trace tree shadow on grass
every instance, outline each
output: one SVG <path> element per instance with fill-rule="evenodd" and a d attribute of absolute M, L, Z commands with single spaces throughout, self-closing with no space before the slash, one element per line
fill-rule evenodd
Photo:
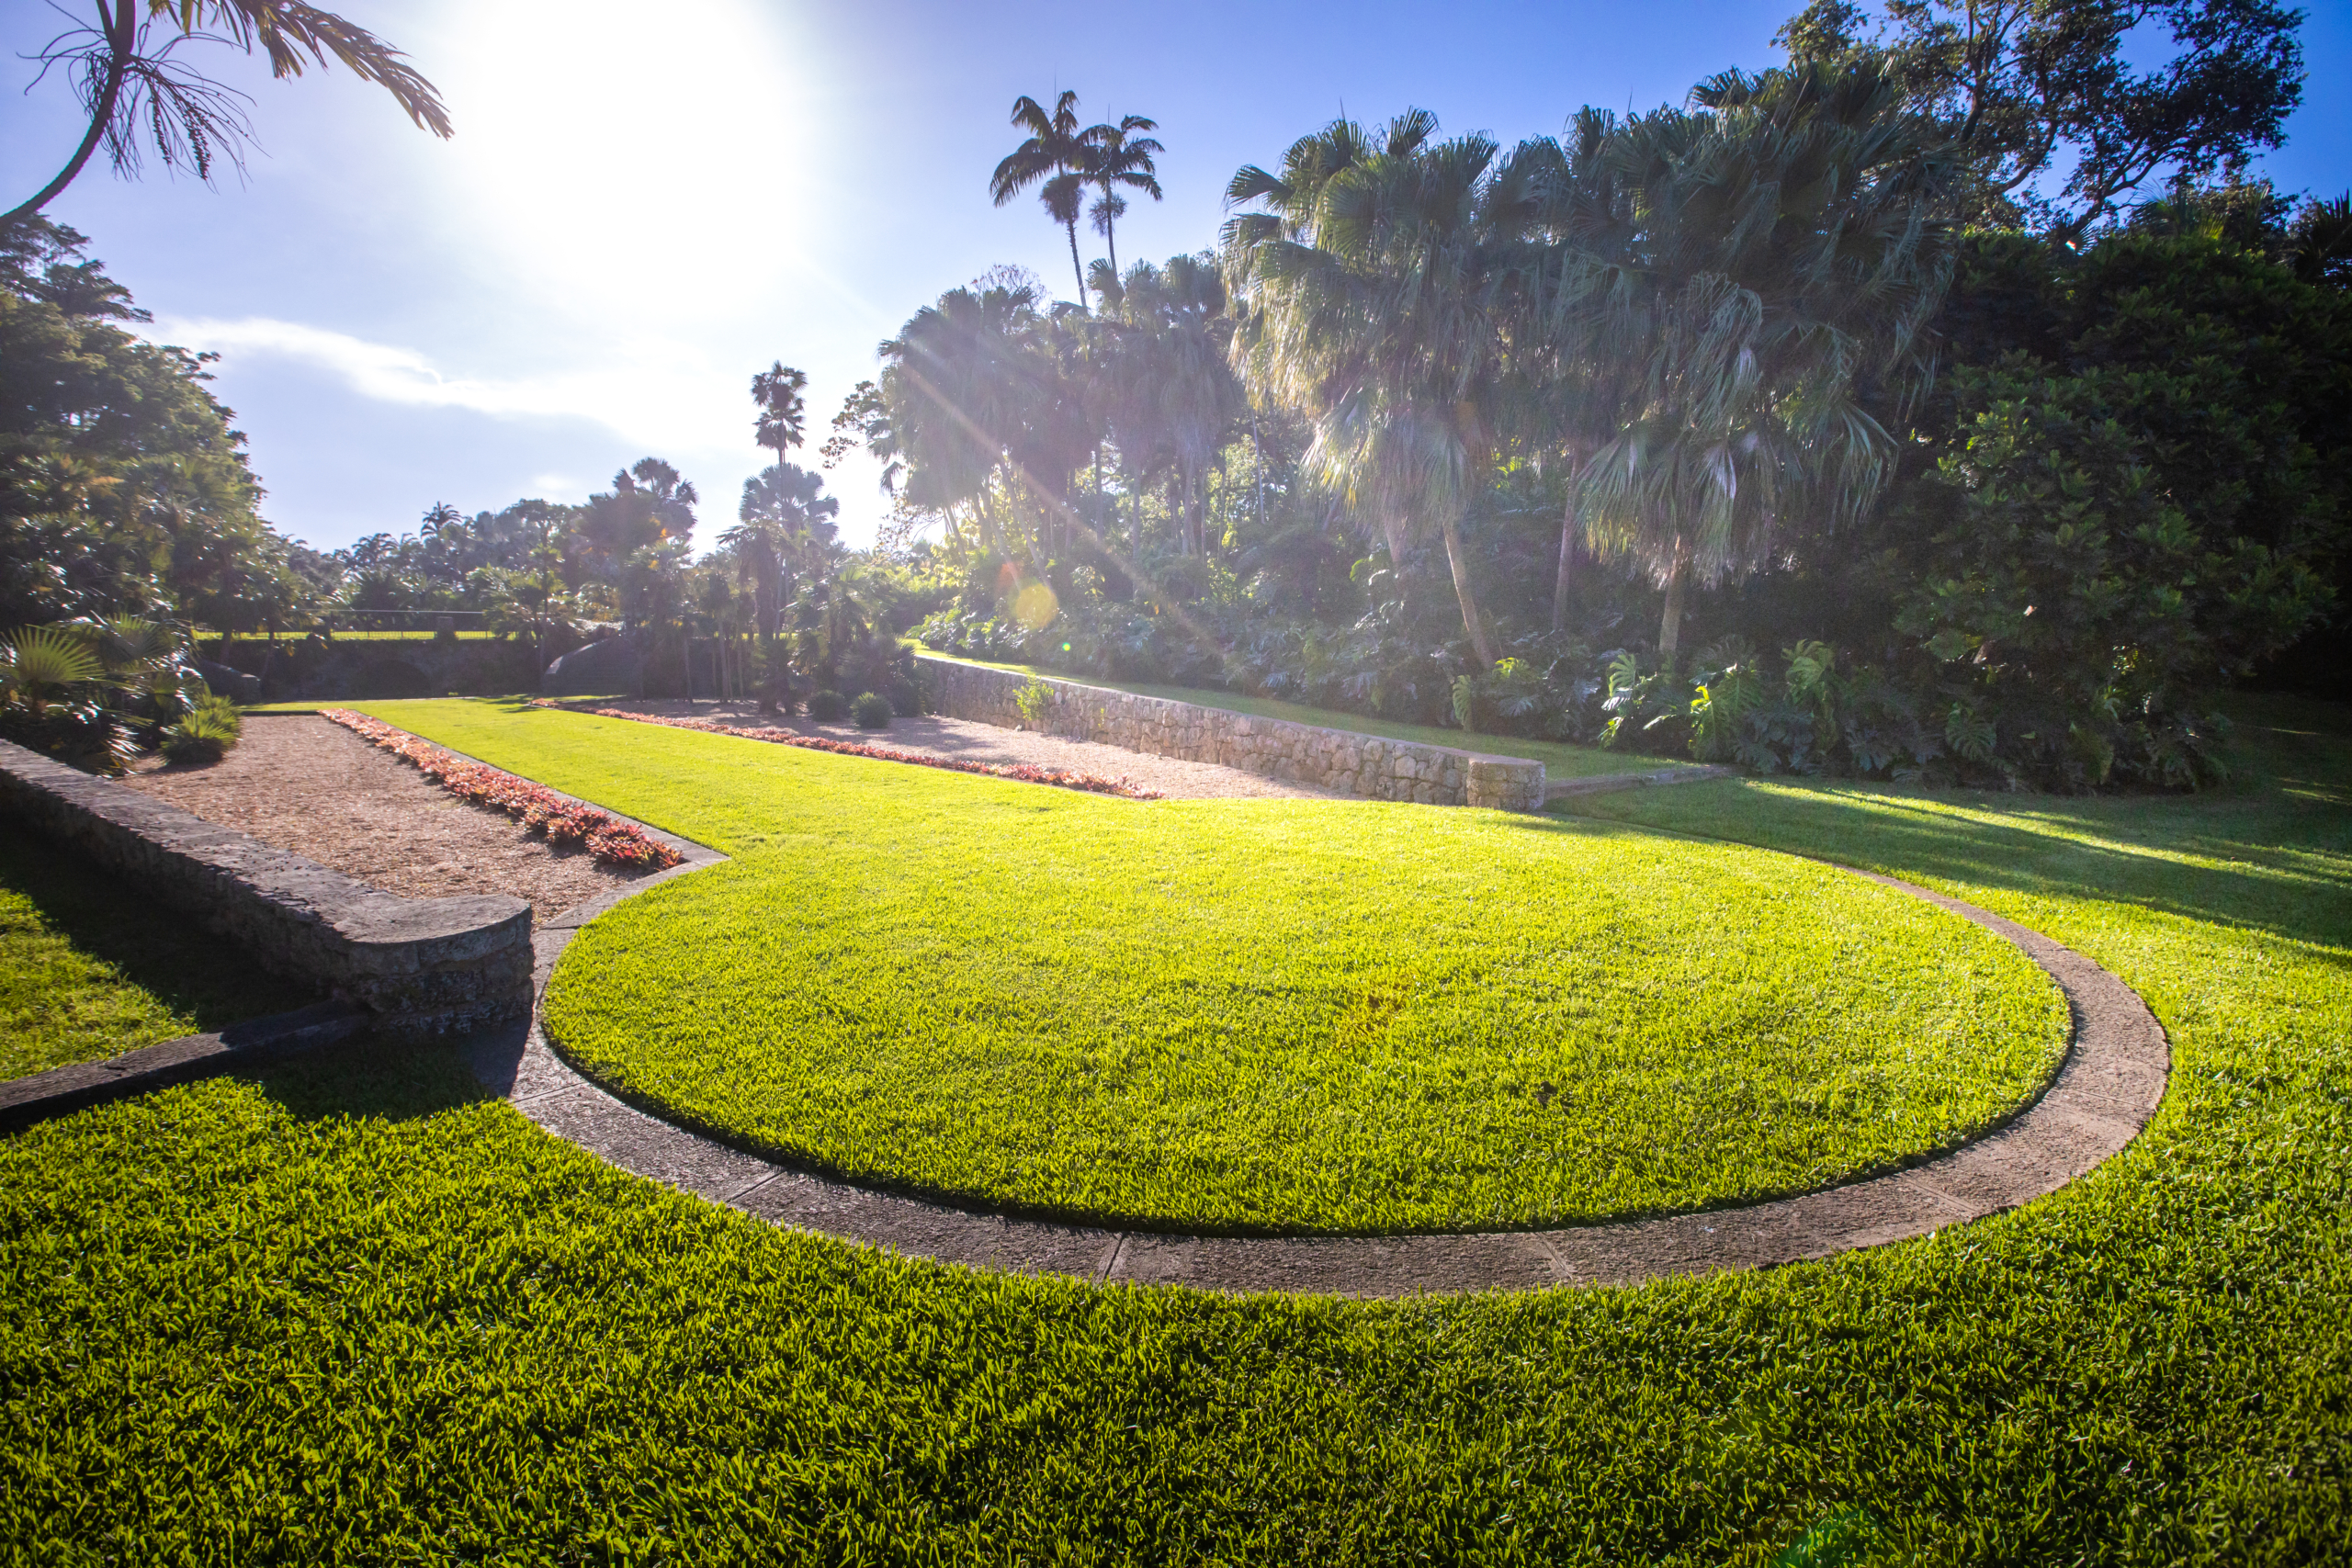
<path fill-rule="evenodd" d="M 18 1071 L 103 1057 L 150 1041 L 143 1037 L 101 1038 L 107 1026 L 87 1021 L 95 1019 L 153 1020 L 157 1009 L 190 1020 L 197 1032 L 213 1032 L 243 1020 L 290 1010 L 319 999 L 318 989 L 265 973 L 233 945 L 205 931 L 189 918 L 157 903 L 81 855 L 15 823 L 0 822 L 0 886 L 30 904 L 35 920 L 9 919 L 9 934 L 37 947 L 44 931 L 100 967 L 95 976 L 87 966 L 19 968 L 0 978 L 0 996 L 18 1013 L 17 1034 L 0 1061 L 23 1056 Z M 17 964 L 40 953 L 18 951 Z"/>
<path fill-rule="evenodd" d="M 2248 775 L 2230 788 L 2193 795 L 2011 796 L 1877 784 L 1777 780 L 1730 781 L 1581 798 L 1564 803 L 1572 818 L 1733 840 L 1907 876 L 1939 878 L 2029 894 L 2114 902 L 2327 946 L 2352 944 L 2352 803 L 2342 782 L 2352 771 L 2352 716 L 2328 705 L 2304 704 L 2306 727 L 2249 726 L 2240 733 Z"/>
<path fill-rule="evenodd" d="M 521 1020 L 460 1039 L 393 1045 L 362 1037 L 304 1054 L 238 1067 L 235 1075 L 252 1084 L 298 1121 L 353 1118 L 394 1122 L 421 1120 L 481 1102 L 503 1100 L 513 1085 L 485 1085 L 478 1068 L 481 1061 L 520 1060 L 530 1025 Z"/>

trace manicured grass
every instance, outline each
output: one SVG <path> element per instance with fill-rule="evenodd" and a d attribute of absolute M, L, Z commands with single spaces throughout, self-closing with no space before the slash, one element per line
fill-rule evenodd
<path fill-rule="evenodd" d="M 0 1142 L 0 1536 L 21 1560 L 96 1562 L 965 1561 L 1767 1564 L 1797 1541 L 1847 1563 L 2309 1563 L 2340 1560 L 2352 1511 L 2352 818 L 2291 764 L 2274 785 L 2214 798 L 2077 804 L 1728 784 L 1589 802 L 1931 879 L 2090 953 L 2150 998 L 2176 1048 L 2167 1101 L 2136 1144 L 2066 1190 L 2014 1213 L 1823 1263 L 1628 1289 L 1368 1303 L 1088 1287 L 940 1269 L 766 1227 L 613 1170 L 479 1097 L 444 1054 L 320 1062 L 98 1108 Z M 2306 727 L 2341 781 L 2345 715 L 2314 709 Z"/>
<path fill-rule="evenodd" d="M 1078 675 L 1036 666 L 988 661 L 939 654 L 917 648 L 922 657 L 967 663 L 1250 715 L 1396 739 L 1544 761 L 1549 781 L 1695 766 L 1689 761 L 1547 741 L 1394 722 L 1351 713 L 1216 690 L 1187 688 Z"/>
<path fill-rule="evenodd" d="M 128 1050 L 304 1006 L 315 994 L 258 971 L 233 948 L 15 822 L 0 822 L 0 1079 L 115 1055 Z"/>
<path fill-rule="evenodd" d="M 441 633 L 431 630 L 406 633 L 401 630 L 343 630 L 338 626 L 329 637 L 329 642 L 433 642 Z M 493 642 L 500 634 L 478 626 L 467 626 L 448 634 L 463 642 Z M 238 637 L 238 642 L 261 642 L 261 637 Z M 434 611 L 418 611 L 429 617 Z"/>
<path fill-rule="evenodd" d="M 630 812 L 740 858 L 631 901 L 575 937 L 548 992 L 548 1033 L 584 1069 L 630 1096 L 744 1142 L 854 1176 L 1035 1210 L 1170 1228 L 1381 1230 L 1495 1227 L 1680 1209 L 1815 1187 L 1955 1143 L 2024 1102 L 2054 1070 L 2068 1038 L 2064 998 L 2012 945 L 1919 901 L 1789 857 L 1482 812 L 1313 800 L 1121 803 L 599 718 L 447 702 L 368 705 L 370 714 L 513 772 Z"/>

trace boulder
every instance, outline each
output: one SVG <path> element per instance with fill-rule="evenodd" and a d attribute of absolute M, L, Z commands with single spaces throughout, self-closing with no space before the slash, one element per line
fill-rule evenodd
<path fill-rule="evenodd" d="M 635 637 L 624 633 L 586 645 L 552 661 L 547 668 L 541 682 L 543 693 L 554 696 L 635 695 L 641 688 L 645 660 Z"/>

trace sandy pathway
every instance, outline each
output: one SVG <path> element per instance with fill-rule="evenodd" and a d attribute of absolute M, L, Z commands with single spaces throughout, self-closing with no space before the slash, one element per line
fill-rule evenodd
<path fill-rule="evenodd" d="M 252 716 L 244 721 L 242 739 L 220 762 L 204 767 L 166 766 L 151 758 L 121 782 L 186 810 L 397 894 L 418 898 L 477 893 L 509 894 L 530 901 L 538 922 L 634 878 L 638 874 L 602 864 L 582 850 L 553 850 L 503 813 L 458 801 L 409 765 L 322 718 L 302 716 Z"/>
<path fill-rule="evenodd" d="M 1273 780 L 1223 765 L 1153 756 L 1117 747 L 932 715 L 898 717 L 883 731 L 860 730 L 849 723 L 818 724 L 801 716 L 786 719 L 763 716 L 754 703 L 695 703 L 690 716 L 746 727 L 772 727 L 830 739 L 881 745 L 955 759 L 992 763 L 1024 763 L 1115 779 L 1123 777 L 1170 798 L 1351 798 L 1337 792 Z M 687 705 L 678 699 L 605 702 L 594 705 L 665 716 L 689 716 Z"/>

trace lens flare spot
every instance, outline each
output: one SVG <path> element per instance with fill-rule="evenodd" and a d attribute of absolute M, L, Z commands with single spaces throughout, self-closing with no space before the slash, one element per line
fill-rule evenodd
<path fill-rule="evenodd" d="M 1058 613 L 1057 598 L 1049 585 L 1040 581 L 1023 587 L 1013 599 L 1013 612 L 1016 619 L 1029 630 L 1040 630 L 1051 624 Z"/>

